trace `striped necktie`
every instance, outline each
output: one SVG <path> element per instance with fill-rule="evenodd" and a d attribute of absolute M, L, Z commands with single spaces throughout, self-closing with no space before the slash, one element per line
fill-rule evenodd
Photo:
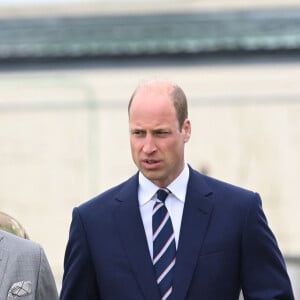
<path fill-rule="evenodd" d="M 155 204 L 153 208 L 152 225 L 153 233 L 153 263 L 156 275 L 156 280 L 161 292 L 161 300 L 165 300 L 170 299 L 172 291 L 172 284 L 173 274 L 175 262 L 176 252 L 176 248 L 173 228 L 170 216 L 167 209 L 165 205 L 165 201 L 170 191 L 166 189 L 159 189 L 157 192 L 157 199 Z"/>

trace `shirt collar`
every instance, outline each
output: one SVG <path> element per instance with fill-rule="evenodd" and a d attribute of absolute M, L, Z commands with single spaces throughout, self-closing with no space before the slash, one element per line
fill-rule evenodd
<path fill-rule="evenodd" d="M 183 202 L 185 201 L 187 187 L 189 176 L 189 169 L 187 164 L 185 164 L 185 166 L 183 170 L 176 179 L 172 181 L 167 187 L 177 199 Z M 148 202 L 148 201 L 152 200 L 156 193 L 159 188 L 158 186 L 157 186 L 148 179 L 140 172 L 139 173 L 139 184 L 138 197 L 140 206 L 142 206 Z"/>

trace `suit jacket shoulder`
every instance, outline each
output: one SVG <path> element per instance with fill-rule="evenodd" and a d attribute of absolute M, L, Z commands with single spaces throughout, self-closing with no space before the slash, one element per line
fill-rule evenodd
<path fill-rule="evenodd" d="M 127 197 L 133 197 L 133 195 L 137 195 L 138 181 L 138 173 L 137 173 L 125 181 L 109 189 L 87 201 L 83 203 L 77 207 L 81 214 L 89 214 L 91 218 L 94 212 L 98 218 L 101 212 L 106 213 L 109 209 L 114 207 L 115 203 L 116 202 L 112 201 L 117 199 L 121 201 Z M 105 210 L 101 209 L 105 207 Z"/>
<path fill-rule="evenodd" d="M 27 299 L 47 299 L 51 300 L 58 299 L 57 291 L 53 275 L 43 249 L 38 243 L 18 237 L 12 234 L 0 230 L 0 254 L 1 258 L 0 267 L 0 278 L 2 278 L 0 282 L 0 299 L 6 299 L 9 289 L 15 284 L 19 282 L 26 281 L 30 282 L 31 286 L 31 296 Z"/>

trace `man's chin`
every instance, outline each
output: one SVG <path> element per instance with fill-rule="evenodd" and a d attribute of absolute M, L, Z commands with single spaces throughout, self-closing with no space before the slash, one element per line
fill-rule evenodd
<path fill-rule="evenodd" d="M 142 174 L 149 180 L 156 185 L 160 187 L 166 186 L 164 185 L 165 181 L 161 173 L 157 171 L 141 170 Z"/>
<path fill-rule="evenodd" d="M 141 171 L 144 176 L 151 181 L 153 181 L 160 180 L 159 171 L 157 170 L 152 170 L 146 169 L 148 170 L 142 169 Z"/>

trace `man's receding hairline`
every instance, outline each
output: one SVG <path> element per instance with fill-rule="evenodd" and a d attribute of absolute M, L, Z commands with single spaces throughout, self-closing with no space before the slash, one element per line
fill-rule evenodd
<path fill-rule="evenodd" d="M 153 80 L 149 80 L 141 82 L 136 88 L 133 93 L 130 99 L 128 106 L 128 114 L 130 111 L 130 109 L 133 101 L 136 95 L 142 90 L 148 87 L 149 88 L 154 86 L 155 88 L 155 84 L 161 84 L 161 88 L 157 90 L 158 92 L 161 91 L 167 92 L 165 93 L 171 96 L 172 103 L 173 101 L 173 93 L 178 89 L 182 90 L 181 89 L 178 84 L 177 84 L 174 82 L 169 80 L 157 79 L 151 79 Z"/>

